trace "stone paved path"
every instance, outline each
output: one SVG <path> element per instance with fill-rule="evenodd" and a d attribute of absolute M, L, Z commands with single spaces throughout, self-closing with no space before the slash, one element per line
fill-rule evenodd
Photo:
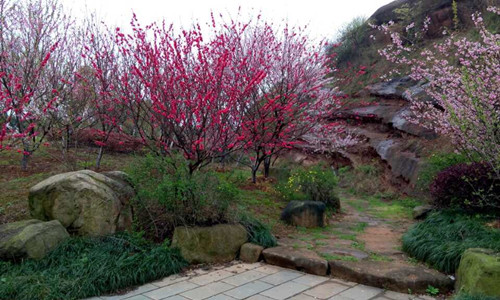
<path fill-rule="evenodd" d="M 204 299 L 217 300 L 247 299 L 252 300 L 281 300 L 285 299 L 302 300 L 318 299 L 347 300 L 424 300 L 433 299 L 427 296 L 417 296 L 398 293 L 364 285 L 332 278 L 312 275 L 261 263 L 249 264 L 239 263 L 231 266 L 216 268 L 209 270 L 197 269 L 181 275 L 174 275 L 159 281 L 146 284 L 126 294 L 102 297 L 95 297 L 87 300 L 105 299 L 110 300 L 149 300 L 154 299 L 183 300 L 200 300 Z"/>

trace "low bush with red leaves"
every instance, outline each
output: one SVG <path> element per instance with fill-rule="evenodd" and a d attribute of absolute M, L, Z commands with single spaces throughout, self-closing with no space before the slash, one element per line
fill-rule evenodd
<path fill-rule="evenodd" d="M 105 142 L 105 135 L 102 131 L 92 128 L 87 128 L 82 130 L 77 133 L 77 138 L 80 143 L 89 146 L 96 146 L 98 147 L 103 146 L 107 151 L 123 153 L 127 153 L 134 152 L 139 150 L 143 147 L 143 143 L 141 139 L 136 138 L 130 135 L 123 133 L 111 132 L 107 140 Z"/>
<path fill-rule="evenodd" d="M 474 212 L 482 212 L 496 210 L 500 207 L 500 181 L 496 176 L 493 170 L 488 164 L 479 162 L 473 163 L 463 163 L 452 166 L 440 172 L 431 184 L 430 189 L 434 205 L 443 208 L 461 208 L 467 211 Z"/>

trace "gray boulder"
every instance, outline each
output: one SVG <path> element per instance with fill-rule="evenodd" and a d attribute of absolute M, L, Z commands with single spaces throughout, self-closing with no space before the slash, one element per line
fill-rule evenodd
<path fill-rule="evenodd" d="M 291 201 L 287 205 L 282 212 L 281 216 L 281 220 L 291 225 L 304 227 L 309 228 L 320 227 L 324 227 L 326 224 L 326 218 L 325 214 L 326 206 L 323 202 L 315 201 Z"/>
<path fill-rule="evenodd" d="M 251 243 L 246 243 L 242 245 L 240 249 L 240 253 L 239 257 L 241 261 L 249 263 L 254 263 L 259 261 L 263 250 L 264 250 L 264 247 Z"/>
<path fill-rule="evenodd" d="M 421 205 L 423 206 L 418 206 L 413 209 L 413 218 L 418 220 L 419 219 L 425 219 L 430 212 L 433 211 L 434 207 L 430 205 Z"/>
<path fill-rule="evenodd" d="M 55 220 L 47 222 L 32 219 L 0 225 L 0 259 L 14 259 L 28 258 L 39 259 L 43 257 L 58 246 L 63 241 L 70 236 L 59 221 Z"/>
<path fill-rule="evenodd" d="M 81 235 L 97 236 L 110 234 L 132 228 L 132 209 L 130 203 L 135 194 L 133 187 L 127 180 L 127 175 L 122 172 L 113 172 L 108 176 L 88 170 L 83 170 L 55 175 L 39 183 L 31 188 L 29 194 L 29 204 L 31 216 L 41 220 L 57 220 L 71 232 Z"/>
<path fill-rule="evenodd" d="M 205 227 L 176 227 L 173 234 L 172 246 L 179 248 L 183 257 L 190 263 L 219 263 L 232 261 L 236 258 L 242 245 L 246 243 L 248 238 L 246 230 L 243 226 L 239 225 L 220 224 L 215 226 Z"/>

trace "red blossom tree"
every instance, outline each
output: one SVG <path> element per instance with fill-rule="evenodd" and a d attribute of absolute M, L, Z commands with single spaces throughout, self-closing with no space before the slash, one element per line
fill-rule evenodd
<path fill-rule="evenodd" d="M 251 96 L 244 104 L 245 108 L 241 131 L 244 138 L 244 149 L 250 154 L 252 173 L 252 181 L 256 182 L 256 174 L 260 166 L 264 164 L 264 176 L 268 177 L 272 158 L 277 156 L 285 149 L 290 149 L 299 142 L 302 136 L 318 126 L 323 120 L 324 116 L 328 114 L 339 106 L 331 80 L 326 77 L 330 71 L 329 58 L 323 51 L 323 43 L 315 47 L 301 29 L 292 28 L 285 26 L 282 31 L 274 29 L 272 25 L 265 23 L 261 24 L 257 23 L 251 33 L 242 37 L 240 45 L 242 53 L 251 53 L 251 64 L 245 71 L 252 70 L 260 66 L 265 66 L 266 77 L 255 87 Z M 237 31 L 232 33 L 237 36 Z"/>
<path fill-rule="evenodd" d="M 127 118 L 124 102 L 128 98 L 122 97 L 119 89 L 120 81 L 120 74 L 124 68 L 118 48 L 114 37 L 114 33 L 101 23 L 97 22 L 95 18 L 91 18 L 85 28 L 85 34 L 87 39 L 82 55 L 86 65 L 90 66 L 92 71 L 83 73 L 75 73 L 80 80 L 82 88 L 86 89 L 87 100 L 89 103 L 89 111 L 90 118 L 95 125 L 91 132 L 95 136 L 94 143 L 99 149 L 96 160 L 95 168 L 99 169 L 108 140 L 113 133 L 120 131 Z"/>
<path fill-rule="evenodd" d="M 121 77 L 121 99 L 128 108 L 128 112 L 145 144 L 158 153 L 171 155 L 173 151 L 179 151 L 187 159 L 190 173 L 209 163 L 214 159 L 236 149 L 242 140 L 239 129 L 242 121 L 241 103 L 249 96 L 253 89 L 266 75 L 261 67 L 244 73 L 239 70 L 247 68 L 247 57 L 235 51 L 235 42 L 227 32 L 227 27 L 217 25 L 214 21 L 208 30 L 210 38 L 204 37 L 200 24 L 188 30 L 182 30 L 178 35 L 172 26 L 154 24 L 143 28 L 134 17 L 132 23 L 133 35 L 125 35 L 117 28 L 117 38 L 127 65 Z M 246 30 L 244 26 L 233 30 L 242 31 Z"/>

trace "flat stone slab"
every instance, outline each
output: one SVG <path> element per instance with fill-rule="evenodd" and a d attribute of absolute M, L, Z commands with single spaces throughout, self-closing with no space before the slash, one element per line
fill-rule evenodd
<path fill-rule="evenodd" d="M 354 249 L 350 249 L 325 247 L 319 247 L 318 249 L 317 247 L 317 252 L 324 254 L 340 256 L 350 256 L 355 258 L 361 260 L 368 258 L 370 256 L 367 253 L 359 250 Z"/>
<path fill-rule="evenodd" d="M 438 288 L 441 292 L 452 291 L 454 282 L 449 277 L 434 270 L 419 266 L 413 266 L 397 262 L 362 261 L 358 262 L 344 261 L 329 261 L 331 276 L 339 277 L 351 281 L 360 282 L 364 284 L 400 292 L 407 292 L 410 288 L 413 292 L 424 293 L 429 285 Z"/>
<path fill-rule="evenodd" d="M 294 269 L 308 273 L 318 275 L 326 275 L 328 270 L 328 262 L 313 251 L 302 249 L 295 249 L 290 247 L 278 246 L 279 247 L 268 248 L 263 251 L 263 256 L 266 262 L 270 264 L 277 265 L 282 267 Z"/>

